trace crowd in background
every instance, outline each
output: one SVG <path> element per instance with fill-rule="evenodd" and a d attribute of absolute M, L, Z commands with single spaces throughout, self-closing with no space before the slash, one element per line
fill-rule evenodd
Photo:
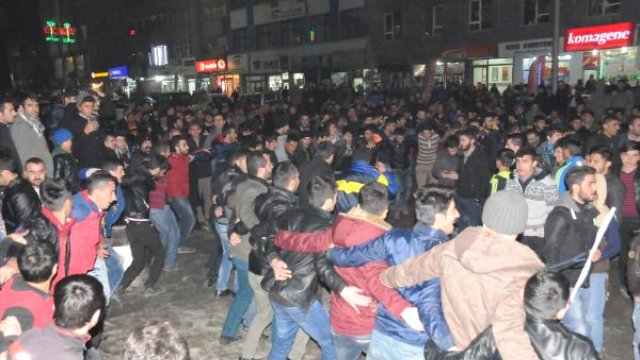
<path fill-rule="evenodd" d="M 220 346 L 243 340 L 241 359 L 255 359 L 264 330 L 271 325 L 270 360 L 303 359 L 310 337 L 319 345 L 322 359 L 399 359 L 492 358 L 498 353 L 505 359 L 557 358 L 598 359 L 604 350 L 604 314 L 611 263 L 617 266 L 621 295 L 640 303 L 640 217 L 640 88 L 622 80 L 609 86 L 594 80 L 572 86 L 560 83 L 556 93 L 542 85 L 533 92 L 522 86 L 510 86 L 501 93 L 495 86 L 445 86 L 398 95 L 375 91 L 365 94 L 346 89 L 304 91 L 291 100 L 288 92 L 269 104 L 196 92 L 189 100 L 169 102 L 114 101 L 108 92 L 68 87 L 54 106 L 41 112 L 39 95 L 23 91 L 0 99 L 0 185 L 3 189 L 0 227 L 2 350 L 9 359 L 97 359 L 108 307 L 127 306 L 126 293 L 145 267 L 144 296 L 164 294 L 163 272 L 182 271 L 177 258 L 194 253 L 193 236 L 199 234 L 210 242 L 209 262 L 202 275 L 211 296 L 234 296 L 221 331 Z M 131 335 L 124 350 L 125 359 L 146 359 L 144 350 L 163 342 L 176 359 L 189 358 L 187 344 L 169 324 L 151 324 Z M 125 226 L 129 260 L 125 264 L 111 235 L 115 226 Z M 569 307 L 566 303 L 584 265 L 594 263 Z M 591 252 L 599 227 L 605 231 L 604 241 Z M 640 331 L 640 307 L 634 309 L 635 328 Z M 639 359 L 640 332 L 634 339 L 634 355 Z M 409 230 L 393 226 L 402 222 L 414 224 Z M 241 326 L 248 328 L 246 336 L 239 336 Z M 613 220 L 605 217 L 615 207 Z"/>

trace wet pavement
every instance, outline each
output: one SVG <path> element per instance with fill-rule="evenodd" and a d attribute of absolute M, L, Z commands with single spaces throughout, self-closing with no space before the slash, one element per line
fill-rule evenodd
<path fill-rule="evenodd" d="M 103 360 L 112 360 L 121 359 L 123 346 L 128 335 L 138 327 L 153 321 L 170 322 L 189 342 L 192 360 L 225 360 L 238 359 L 242 341 L 223 346 L 219 345 L 218 339 L 227 311 L 232 300 L 231 296 L 216 298 L 214 289 L 203 287 L 208 259 L 208 251 L 212 235 L 197 231 L 192 237 L 190 246 L 197 248 L 197 253 L 179 255 L 177 271 L 163 273 L 159 284 L 166 288 L 166 292 L 152 297 L 144 297 L 141 290 L 144 273 L 122 297 L 124 307 L 111 309 L 109 322 L 106 327 L 101 349 Z M 609 285 L 609 300 L 607 304 L 605 325 L 606 342 L 603 360 L 628 360 L 633 359 L 631 343 L 633 332 L 631 321 L 632 305 L 630 301 L 623 298 L 619 292 L 617 277 L 614 272 Z M 320 360 L 318 346 L 310 341 L 305 360 Z M 263 339 L 257 358 L 266 358 L 271 339 Z M 240 334 L 245 334 L 241 329 Z"/>

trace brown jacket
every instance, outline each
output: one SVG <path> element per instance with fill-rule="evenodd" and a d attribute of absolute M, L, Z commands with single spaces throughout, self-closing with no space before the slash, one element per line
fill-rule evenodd
<path fill-rule="evenodd" d="M 383 284 L 390 287 L 402 287 L 414 285 L 439 276 L 441 280 L 443 312 L 458 348 L 465 348 L 479 334 L 492 324 L 497 347 L 504 360 L 538 360 L 524 327 L 525 317 L 523 302 L 523 295 L 525 283 L 533 274 L 542 269 L 543 265 L 534 252 L 513 240 L 493 238 L 478 227 L 467 229 L 454 239 L 410 260 L 386 270 L 381 277 Z"/>

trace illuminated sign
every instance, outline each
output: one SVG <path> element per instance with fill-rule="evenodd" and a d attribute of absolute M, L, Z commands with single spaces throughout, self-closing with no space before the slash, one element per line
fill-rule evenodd
<path fill-rule="evenodd" d="M 107 71 L 103 71 L 99 72 L 91 72 L 91 75 L 92 79 L 107 78 L 109 77 L 109 72 Z"/>
<path fill-rule="evenodd" d="M 63 42 L 61 43 L 71 44 L 76 42 L 76 28 L 72 26 L 69 22 L 65 22 L 59 27 L 56 22 L 52 20 L 46 20 L 43 30 L 45 37 L 45 41 L 50 42 Z"/>
<path fill-rule="evenodd" d="M 635 27 L 634 23 L 630 22 L 624 22 L 598 26 L 587 27 L 568 29 L 565 35 L 565 51 L 584 51 L 598 49 L 603 49 L 616 48 L 633 45 L 633 34 Z"/>
<path fill-rule="evenodd" d="M 128 76 L 128 68 L 125 66 L 120 66 L 122 67 L 118 67 L 110 68 L 108 71 L 108 75 L 110 79 L 118 79 L 127 78 Z"/>
<path fill-rule="evenodd" d="M 225 59 L 208 59 L 210 60 L 196 61 L 196 73 L 203 73 L 223 71 L 227 70 L 227 64 Z"/>

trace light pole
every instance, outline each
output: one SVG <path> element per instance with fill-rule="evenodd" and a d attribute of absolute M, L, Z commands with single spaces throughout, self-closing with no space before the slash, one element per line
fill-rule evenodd
<path fill-rule="evenodd" d="M 559 48 L 560 26 L 560 0 L 553 0 L 554 4 L 553 16 L 552 55 L 552 93 L 556 94 L 558 88 L 559 54 Z"/>

